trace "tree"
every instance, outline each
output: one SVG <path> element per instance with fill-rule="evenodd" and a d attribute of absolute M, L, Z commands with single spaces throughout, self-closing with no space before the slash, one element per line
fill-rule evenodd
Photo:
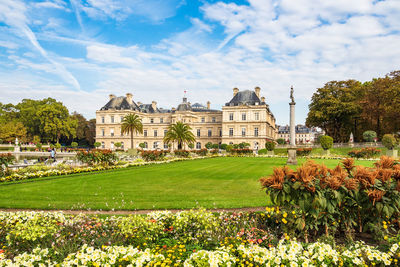
<path fill-rule="evenodd" d="M 134 133 L 138 133 L 142 134 L 143 132 L 143 126 L 141 120 L 139 116 L 135 114 L 127 114 L 123 119 L 121 127 L 121 132 L 122 136 L 124 133 L 130 133 L 131 137 L 131 148 L 133 148 L 133 135 Z"/>
<path fill-rule="evenodd" d="M 99 142 L 95 142 L 94 145 L 95 148 L 99 148 L 101 145 L 101 143 Z"/>
<path fill-rule="evenodd" d="M 12 122 L 0 123 L 0 138 L 5 141 L 8 142 L 12 142 L 17 138 L 21 141 L 27 140 L 26 139 L 27 135 L 27 131 L 23 124 L 20 122 L 14 121 L 10 121 Z"/>
<path fill-rule="evenodd" d="M 376 139 L 374 138 L 377 138 L 377 133 L 374 131 L 368 130 L 370 131 L 365 131 L 363 134 L 363 139 L 367 142 L 372 142 Z"/>
<path fill-rule="evenodd" d="M 269 151 L 273 151 L 275 149 L 275 145 L 276 145 L 274 141 L 267 141 L 265 144 L 265 148 Z"/>
<path fill-rule="evenodd" d="M 39 107 L 36 113 L 39 118 L 40 124 L 40 130 L 41 136 L 50 141 L 54 141 L 59 142 L 60 136 L 72 137 L 76 137 L 77 120 L 73 118 L 69 115 L 68 109 L 60 102 L 54 102 L 48 105 L 43 105 Z"/>
<path fill-rule="evenodd" d="M 392 134 L 385 134 L 382 139 L 382 144 L 389 150 L 393 150 L 393 149 L 396 145 L 397 144 L 397 140 L 395 138 Z"/>
<path fill-rule="evenodd" d="M 182 149 L 182 148 L 185 143 L 187 144 L 194 143 L 195 141 L 195 137 L 191 131 L 192 130 L 190 126 L 187 124 L 179 121 L 169 126 L 168 130 L 165 135 L 164 139 L 164 143 L 170 144 L 171 143 L 177 142 L 178 146 L 178 150 Z"/>
<path fill-rule="evenodd" d="M 121 149 L 120 148 L 122 145 L 122 143 L 118 142 L 117 141 L 114 145 L 117 149 Z"/>
<path fill-rule="evenodd" d="M 310 127 L 314 126 L 319 127 L 325 130 L 326 134 L 332 136 L 335 142 L 346 142 L 353 127 L 354 117 L 357 117 L 361 112 L 361 108 L 357 101 L 362 95 L 361 83 L 354 80 L 348 80 L 346 81 L 333 81 L 326 83 L 324 87 L 317 89 L 317 92 L 313 94 L 311 102 L 309 106 L 309 112 L 306 121 L 306 125 Z"/>
<path fill-rule="evenodd" d="M 71 147 L 76 148 L 78 145 L 78 143 L 76 142 L 72 142 L 71 145 Z"/>

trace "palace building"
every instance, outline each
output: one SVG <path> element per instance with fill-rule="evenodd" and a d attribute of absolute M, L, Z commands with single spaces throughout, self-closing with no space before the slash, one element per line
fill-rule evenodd
<path fill-rule="evenodd" d="M 205 144 L 209 142 L 216 144 L 238 144 L 242 142 L 250 143 L 252 149 L 261 149 L 265 147 L 266 140 L 277 139 L 277 131 L 275 118 L 265 101 L 265 97 L 260 97 L 260 88 L 256 87 L 254 91 L 248 90 L 240 91 L 236 88 L 233 89 L 233 98 L 222 107 L 222 111 L 211 109 L 209 100 L 205 106 L 199 103 L 191 104 L 185 96 L 177 108 L 165 109 L 157 107 L 157 102 L 153 101 L 150 105 L 134 101 L 133 95 L 129 93 L 123 96 L 110 95 L 108 103 L 96 112 L 96 141 L 101 143 L 101 148 L 114 149 L 114 144 L 118 142 L 122 144 L 122 148 L 127 149 L 131 147 L 131 141 L 130 134 L 121 135 L 121 124 L 124 116 L 131 113 L 139 115 L 142 120 L 143 128 L 143 134 L 134 134 L 133 147 L 138 148 L 140 143 L 144 143 L 146 149 L 167 149 L 168 145 L 163 143 L 163 138 L 170 125 L 179 121 L 186 123 L 191 127 L 196 138 L 195 149 L 205 148 Z"/>

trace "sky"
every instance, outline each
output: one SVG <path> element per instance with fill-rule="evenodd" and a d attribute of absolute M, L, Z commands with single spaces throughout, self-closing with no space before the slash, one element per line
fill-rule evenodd
<path fill-rule="evenodd" d="M 185 0 L 46 0 L 37 1 L 0 0 L 0 102 L 16 104 L 25 98 L 38 99 L 52 97 L 64 103 L 71 112 L 76 111 L 83 114 L 87 119 L 95 118 L 95 112 L 107 103 L 109 94 L 121 96 L 131 92 L 135 102 L 151 103 L 154 99 L 159 107 L 168 108 L 176 107 L 181 101 L 185 90 L 190 103 L 211 101 L 211 108 L 219 109 L 232 98 L 232 88 L 253 90 L 258 85 L 279 125 L 287 124 L 289 120 L 289 89 L 293 85 L 296 102 L 296 122 L 304 124 L 312 94 L 327 82 L 334 80 L 356 79 L 363 82 L 400 69 L 400 0 L 251 0 L 247 1 Z"/>

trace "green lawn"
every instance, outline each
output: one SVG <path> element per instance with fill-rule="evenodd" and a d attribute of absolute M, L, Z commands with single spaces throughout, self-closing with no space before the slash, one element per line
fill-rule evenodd
<path fill-rule="evenodd" d="M 78 175 L 53 177 L 10 184 L 0 184 L 0 208 L 66 209 L 100 209 L 104 210 L 117 209 L 171 209 L 200 207 L 211 208 L 231 208 L 264 206 L 268 204 L 268 199 L 258 183 L 259 178 L 272 173 L 273 166 L 284 166 L 286 158 L 213 158 L 157 165 L 153 165 Z M 337 166 L 338 160 L 314 160 L 318 162 L 323 162 L 329 167 Z M 356 164 L 371 166 L 373 162 L 367 161 L 360 161 Z M 301 158 L 300 163 L 305 161 Z"/>

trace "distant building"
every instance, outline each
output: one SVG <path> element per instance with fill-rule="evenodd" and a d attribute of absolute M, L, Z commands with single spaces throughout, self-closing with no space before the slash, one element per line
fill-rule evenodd
<path fill-rule="evenodd" d="M 103 148 L 113 149 L 116 142 L 122 143 L 124 149 L 130 148 L 130 134 L 121 135 L 121 122 L 126 114 L 136 114 L 141 117 L 143 126 L 143 134 L 134 134 L 133 146 L 137 148 L 140 143 L 144 143 L 147 149 L 165 149 L 169 147 L 163 143 L 164 135 L 170 125 L 179 121 L 189 124 L 196 139 L 195 148 L 200 149 L 205 147 L 206 143 L 210 142 L 214 144 L 238 144 L 242 142 L 250 143 L 252 149 L 264 148 L 266 140 L 277 138 L 277 129 L 275 123 L 275 118 L 265 101 L 265 98 L 260 96 L 260 88 L 256 87 L 254 91 L 248 90 L 240 91 L 236 88 L 233 89 L 233 98 L 219 110 L 211 109 L 209 100 L 206 106 L 198 103 L 192 104 L 184 97 L 182 103 L 175 108 L 167 109 L 158 108 L 155 100 L 150 104 L 145 104 L 133 101 L 133 95 L 129 93 L 124 96 L 117 97 L 110 94 L 108 103 L 96 112 L 96 141 L 101 143 Z"/>
<path fill-rule="evenodd" d="M 296 137 L 296 144 L 313 144 L 318 137 L 324 133 L 321 129 L 315 127 L 309 128 L 304 125 L 296 125 L 295 130 L 296 134 L 295 139 Z M 288 143 L 289 143 L 290 135 L 290 127 L 291 126 L 288 125 L 284 126 L 277 126 L 278 128 L 278 138 L 282 138 L 283 139 Z"/>

